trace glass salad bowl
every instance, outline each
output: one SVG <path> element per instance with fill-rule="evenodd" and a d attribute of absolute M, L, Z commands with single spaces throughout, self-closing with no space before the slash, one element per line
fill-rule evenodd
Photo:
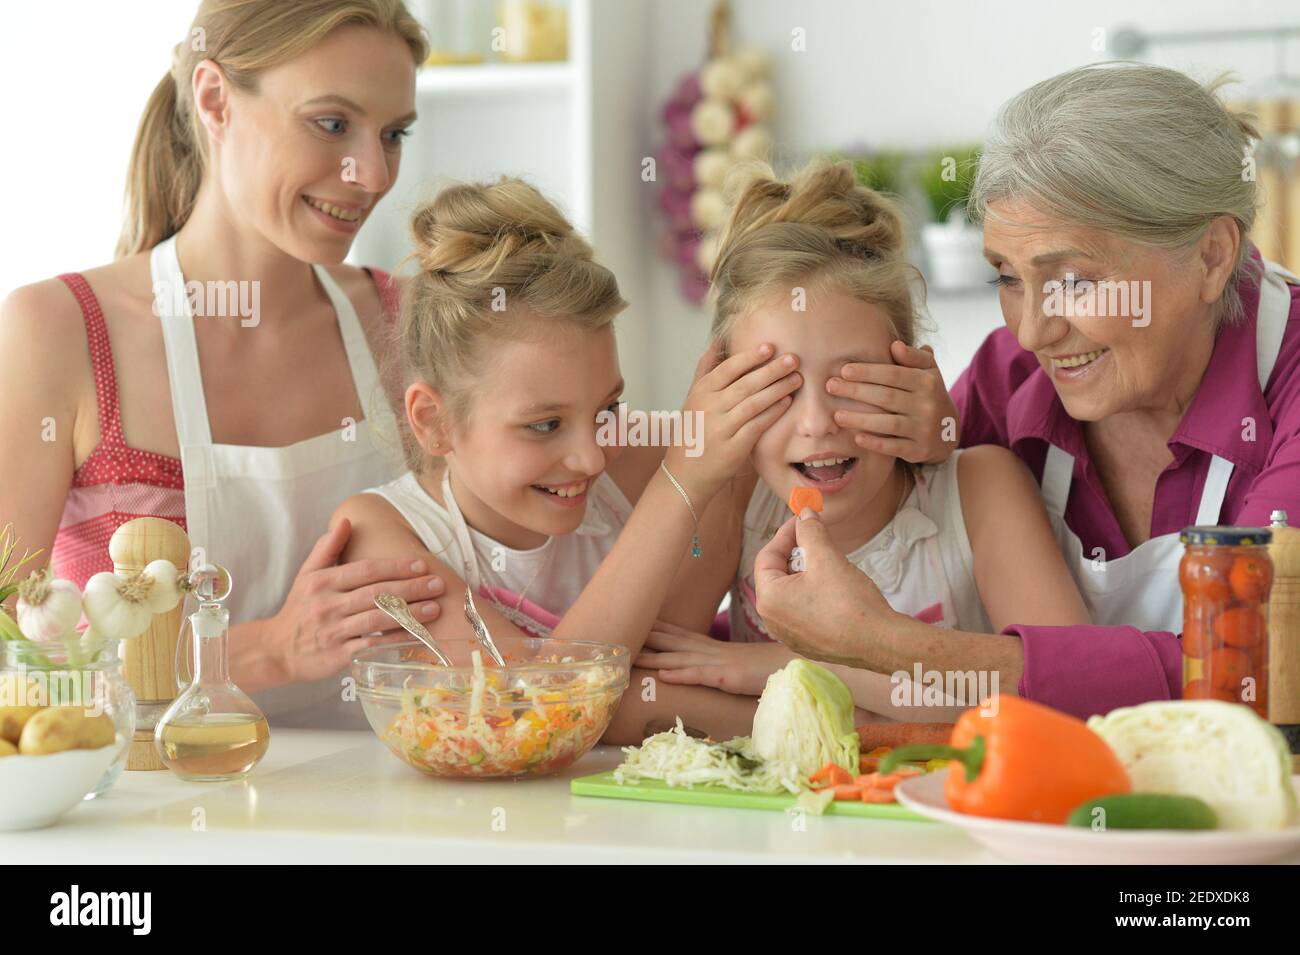
<path fill-rule="evenodd" d="M 399 758 L 422 773 L 451 778 L 507 778 L 551 774 L 563 770 L 593 747 L 609 725 L 629 681 L 630 655 L 626 647 L 597 643 L 502 636 L 495 641 L 506 661 L 506 668 L 496 667 L 473 639 L 438 641 L 453 666 L 441 666 L 425 646 L 415 641 L 371 648 L 354 656 L 352 670 L 365 714 L 376 735 Z"/>

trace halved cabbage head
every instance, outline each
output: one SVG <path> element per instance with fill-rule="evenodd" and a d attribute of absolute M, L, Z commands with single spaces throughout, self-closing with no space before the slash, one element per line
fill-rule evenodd
<path fill-rule="evenodd" d="M 754 751 L 764 760 L 792 767 L 804 778 L 830 761 L 857 775 L 859 760 L 859 739 L 853 724 L 854 704 L 851 692 L 842 680 L 824 668 L 798 657 L 768 678 L 754 717 L 752 739 Z"/>
<path fill-rule="evenodd" d="M 1127 769 L 1135 792 L 1163 793 L 1199 797 L 1217 812 L 1221 828 L 1264 830 L 1284 828 L 1296 818 L 1297 802 L 1291 779 L 1291 757 L 1282 733 L 1244 705 L 1211 700 L 1152 702 L 1091 717 L 1086 724 L 1104 739 Z"/>

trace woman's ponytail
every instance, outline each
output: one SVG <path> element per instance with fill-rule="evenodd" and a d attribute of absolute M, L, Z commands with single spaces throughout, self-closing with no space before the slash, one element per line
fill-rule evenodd
<path fill-rule="evenodd" d="M 189 117 L 178 108 L 177 82 L 172 73 L 167 73 L 156 86 L 147 103 L 134 142 L 127 181 L 125 219 L 115 256 L 121 258 L 150 248 L 172 235 L 183 225 L 193 208 L 202 176 L 203 160 Z"/>

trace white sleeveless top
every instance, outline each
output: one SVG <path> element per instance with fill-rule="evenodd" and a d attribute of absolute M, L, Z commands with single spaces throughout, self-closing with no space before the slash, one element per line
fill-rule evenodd
<path fill-rule="evenodd" d="M 448 506 L 439 503 L 420 484 L 415 474 L 409 471 L 400 478 L 362 492 L 378 494 L 395 507 L 431 553 L 461 575 L 476 594 L 480 594 L 520 628 L 536 636 L 547 637 L 595 574 L 632 512 L 632 506 L 608 473 L 602 473 L 591 486 L 582 524 L 571 534 L 552 537 L 539 547 L 528 550 L 512 549 L 467 525 L 451 491 L 448 471 L 442 477 L 442 494 Z"/>
<path fill-rule="evenodd" d="M 897 611 L 941 627 L 976 632 L 991 632 L 992 627 L 981 601 L 974 577 L 973 560 L 960 500 L 957 464 L 961 451 L 957 450 L 942 464 L 915 469 L 916 484 L 895 518 L 870 540 L 845 557 L 873 580 L 889 604 Z M 756 610 L 753 570 L 755 557 L 790 516 L 788 506 L 759 481 L 745 511 L 743 549 L 729 609 L 731 641 L 744 642 L 771 640 Z"/>

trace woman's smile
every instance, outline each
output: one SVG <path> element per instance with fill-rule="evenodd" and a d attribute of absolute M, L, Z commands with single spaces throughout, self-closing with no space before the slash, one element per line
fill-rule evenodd
<path fill-rule="evenodd" d="M 303 193 L 302 200 L 316 218 L 331 229 L 348 234 L 353 234 L 358 231 L 366 213 L 366 207 L 354 204 L 341 204 L 320 199 Z"/>
<path fill-rule="evenodd" d="M 1047 360 L 1051 367 L 1054 380 L 1059 383 L 1078 382 L 1092 375 L 1098 368 L 1103 367 L 1110 352 L 1107 347 L 1083 353 L 1048 357 Z"/>

